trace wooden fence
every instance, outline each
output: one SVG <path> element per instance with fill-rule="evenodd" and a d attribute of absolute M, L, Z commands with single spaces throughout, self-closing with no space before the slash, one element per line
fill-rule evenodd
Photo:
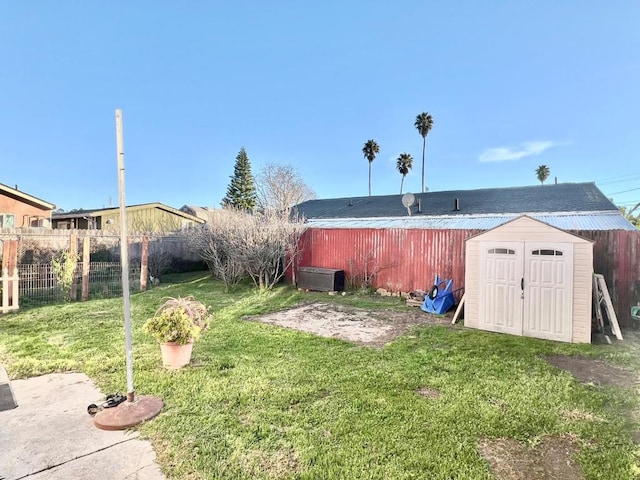
<path fill-rule="evenodd" d="M 19 308 L 19 278 L 17 269 L 14 269 L 13 275 L 9 275 L 9 271 L 8 268 L 4 268 L 2 272 L 2 276 L 0 277 L 0 281 L 2 296 L 1 313 L 5 314 L 12 311 L 17 311 Z"/>
<path fill-rule="evenodd" d="M 75 269 L 72 282 L 68 296 L 72 301 L 79 300 L 85 301 L 91 298 L 109 298 L 122 296 L 121 266 L 120 262 L 78 262 Z M 64 301 L 66 296 L 51 265 L 47 264 L 20 264 L 18 268 L 20 280 L 19 285 L 19 294 L 23 305 L 49 304 Z M 141 272 L 140 264 L 130 264 L 129 273 L 129 279 L 130 291 L 142 291 Z"/>
<path fill-rule="evenodd" d="M 28 305 L 53 303 L 63 301 L 66 297 L 51 266 L 50 261 L 45 263 L 19 263 L 20 239 L 4 239 L 1 243 L 3 268 L 5 273 L 2 277 L 2 298 L 1 313 L 18 310 L 19 304 Z M 92 251 L 91 236 L 78 237 L 74 234 L 66 237 L 68 241 L 66 247 L 72 255 L 78 259 L 70 292 L 71 300 L 80 300 L 85 301 L 91 298 L 108 298 L 122 295 L 121 266 L 120 262 L 103 262 L 91 261 L 90 256 Z M 144 235 L 139 242 L 140 256 L 131 259 L 129 271 L 130 288 L 135 291 L 146 290 L 147 286 L 149 254 L 149 239 Z M 13 276 L 7 275 L 9 271 L 15 272 Z"/>

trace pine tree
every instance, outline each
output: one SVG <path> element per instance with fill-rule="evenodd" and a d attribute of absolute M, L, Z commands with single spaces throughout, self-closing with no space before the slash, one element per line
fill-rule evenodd
<path fill-rule="evenodd" d="M 256 202 L 256 192 L 254 180 L 251 170 L 250 161 L 243 146 L 236 158 L 236 162 L 234 168 L 234 174 L 231 178 L 231 182 L 228 187 L 226 195 L 221 202 L 223 207 L 232 207 L 249 211 L 254 209 Z"/>

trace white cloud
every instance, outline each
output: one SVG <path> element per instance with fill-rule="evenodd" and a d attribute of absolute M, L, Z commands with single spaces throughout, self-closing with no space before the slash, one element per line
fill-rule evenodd
<path fill-rule="evenodd" d="M 478 160 L 481 162 L 495 162 L 519 160 L 525 157 L 539 155 L 550 148 L 563 145 L 562 143 L 550 141 L 532 141 L 528 142 L 523 142 L 519 148 L 503 147 L 490 148 L 481 153 Z"/>

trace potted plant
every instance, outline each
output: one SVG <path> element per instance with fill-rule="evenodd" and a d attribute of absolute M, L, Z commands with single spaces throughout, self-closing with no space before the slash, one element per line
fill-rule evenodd
<path fill-rule="evenodd" d="M 160 344 L 163 362 L 164 366 L 169 369 L 175 369 L 180 368 L 190 362 L 193 343 L 208 326 L 211 316 L 208 307 L 191 296 L 175 298 L 171 297 L 165 298 L 163 303 L 154 314 L 144 325 L 144 329 L 154 337 Z"/>

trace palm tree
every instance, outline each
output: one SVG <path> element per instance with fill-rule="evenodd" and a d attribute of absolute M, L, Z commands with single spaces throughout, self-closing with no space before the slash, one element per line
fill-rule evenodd
<path fill-rule="evenodd" d="M 425 192 L 424 181 L 425 157 L 426 139 L 428 134 L 432 128 L 434 123 L 433 117 L 427 112 L 423 112 L 417 116 L 414 125 L 420 134 L 423 138 L 422 161 L 422 177 L 421 192 Z"/>
<path fill-rule="evenodd" d="M 541 183 L 543 185 L 545 180 L 549 177 L 550 173 L 550 170 L 548 166 L 544 165 L 541 165 L 535 170 L 537 178 Z"/>
<path fill-rule="evenodd" d="M 369 164 L 369 196 L 371 196 L 371 165 L 376 156 L 379 152 L 379 147 L 375 140 L 371 139 L 366 142 L 362 150 L 364 157 L 368 160 Z"/>
<path fill-rule="evenodd" d="M 403 183 L 406 176 L 412 168 L 413 159 L 411 155 L 407 153 L 401 153 L 397 159 L 396 166 L 397 170 L 402 176 L 400 194 L 402 194 L 403 188 Z"/>

